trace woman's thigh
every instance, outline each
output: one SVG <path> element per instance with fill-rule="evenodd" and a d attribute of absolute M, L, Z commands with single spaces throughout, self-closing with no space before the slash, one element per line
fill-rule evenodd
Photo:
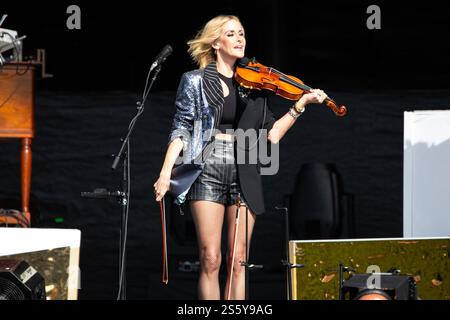
<path fill-rule="evenodd" d="M 224 205 L 216 202 L 199 200 L 189 202 L 193 219 L 196 229 L 198 243 L 200 251 L 205 249 L 214 250 L 220 252 L 221 244 L 221 236 L 225 211 Z"/>

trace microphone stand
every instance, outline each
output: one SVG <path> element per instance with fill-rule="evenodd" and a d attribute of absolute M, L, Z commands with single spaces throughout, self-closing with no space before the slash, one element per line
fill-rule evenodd
<path fill-rule="evenodd" d="M 292 292 L 292 288 L 291 275 L 292 269 L 302 268 L 305 266 L 302 264 L 295 264 L 291 263 L 290 251 L 289 248 L 290 234 L 289 215 L 289 211 L 288 207 L 280 207 L 276 206 L 275 209 L 278 210 L 282 210 L 285 214 L 285 231 L 284 229 L 285 237 L 285 255 L 286 253 L 285 260 L 281 261 L 283 266 L 285 266 L 286 270 L 286 276 L 287 296 L 287 300 L 292 300 L 293 295 Z"/>
<path fill-rule="evenodd" d="M 131 121 L 129 125 L 127 134 L 125 138 L 121 139 L 122 143 L 119 153 L 115 157 L 112 165 L 112 169 L 115 170 L 121 158 L 123 158 L 122 188 L 121 192 L 120 201 L 122 208 L 120 236 L 119 259 L 119 287 L 117 300 L 126 300 L 126 248 L 127 234 L 128 218 L 130 199 L 130 136 L 138 119 L 143 112 L 146 99 L 161 69 L 161 63 L 159 63 L 155 69 L 155 72 L 151 80 L 150 84 L 147 88 L 149 78 L 152 70 L 149 71 L 147 78 L 143 96 L 142 97 L 142 101 L 137 102 L 137 113 Z M 127 150 L 125 153 L 125 147 Z"/>
<path fill-rule="evenodd" d="M 347 273 L 354 272 L 356 270 L 350 267 L 344 266 L 344 264 L 340 263 L 339 264 L 339 300 L 345 300 L 344 285 L 345 280 L 344 277 L 344 272 L 349 272 Z"/>

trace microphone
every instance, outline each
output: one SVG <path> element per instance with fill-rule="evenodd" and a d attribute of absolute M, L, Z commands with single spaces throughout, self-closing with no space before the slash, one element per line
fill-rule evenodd
<path fill-rule="evenodd" d="M 150 69 L 150 72 L 157 66 L 162 64 L 166 59 L 172 52 L 173 50 L 171 46 L 170 45 L 166 45 L 158 55 L 152 65 Z"/>

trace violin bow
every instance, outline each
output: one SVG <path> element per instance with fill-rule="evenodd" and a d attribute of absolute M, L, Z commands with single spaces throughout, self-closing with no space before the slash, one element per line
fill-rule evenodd
<path fill-rule="evenodd" d="M 166 286 L 168 283 L 168 264 L 167 243 L 167 231 L 166 222 L 165 203 L 165 199 L 164 197 L 159 201 L 160 207 L 161 226 L 162 228 L 162 264 L 163 262 L 162 271 L 162 281 Z"/>
<path fill-rule="evenodd" d="M 233 243 L 231 261 L 231 265 L 229 271 L 229 281 L 227 289 L 226 298 L 226 300 L 230 300 L 233 276 L 234 261 L 236 249 L 236 245 L 238 233 L 239 225 L 240 209 L 241 203 L 240 196 L 238 193 L 237 197 L 237 201 L 236 205 L 237 207 L 236 211 L 235 226 L 234 232 Z"/>

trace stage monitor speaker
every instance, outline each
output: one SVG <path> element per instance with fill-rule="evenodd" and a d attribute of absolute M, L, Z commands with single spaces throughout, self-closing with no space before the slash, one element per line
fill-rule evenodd
<path fill-rule="evenodd" d="M 374 275 L 369 273 L 370 274 L 357 274 L 353 275 L 343 283 L 342 296 L 344 300 L 416 300 L 416 287 L 414 278 L 410 276 L 390 274 L 383 274 L 377 275 L 379 278 L 379 287 L 375 288 L 369 288 L 368 283 Z"/>
<path fill-rule="evenodd" d="M 46 300 L 45 282 L 44 279 L 36 269 L 31 266 L 25 261 L 22 260 L 0 259 L 0 300 Z"/>
<path fill-rule="evenodd" d="M 18 289 L 22 288 L 22 292 L 26 292 L 24 286 L 28 286 L 30 291 L 27 296 L 33 296 L 33 288 L 38 288 L 43 290 L 34 293 L 34 297 L 39 297 L 38 293 L 44 293 L 46 300 L 73 300 L 77 299 L 80 282 L 79 255 L 81 234 L 79 230 L 67 229 L 12 228 L 0 228 L 0 257 L 2 276 L 0 285 L 4 291 L 7 285 L 10 289 L 14 284 L 14 292 L 19 293 Z"/>
<path fill-rule="evenodd" d="M 373 285 L 366 285 L 365 279 L 370 275 L 376 276 L 374 288 L 386 289 L 389 296 L 396 299 L 411 299 L 414 295 L 419 300 L 450 300 L 450 236 L 440 238 L 406 238 L 372 239 L 320 240 L 311 241 L 299 240 L 289 242 L 290 258 L 290 263 L 304 266 L 300 268 L 291 270 L 291 279 L 292 299 L 297 300 L 337 300 L 342 299 L 342 289 L 346 284 L 348 293 L 352 287 L 358 289 L 352 292 L 352 299 Z M 417 291 L 412 287 L 412 278 Z M 378 276 L 382 279 L 380 284 Z"/>

